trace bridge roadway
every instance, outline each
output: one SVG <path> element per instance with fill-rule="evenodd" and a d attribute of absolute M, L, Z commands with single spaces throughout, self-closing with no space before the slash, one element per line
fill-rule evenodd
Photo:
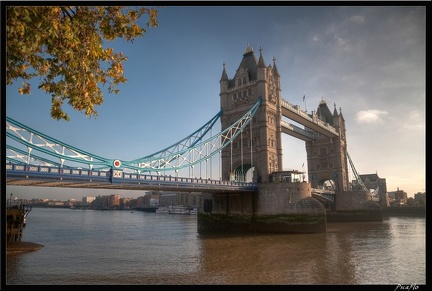
<path fill-rule="evenodd" d="M 95 171 L 80 169 L 72 169 L 44 166 L 21 165 L 15 164 L 6 164 L 6 185 L 74 188 L 111 189 L 138 190 L 153 190 L 166 191 L 189 192 L 210 192 L 214 193 L 233 192 L 254 192 L 258 191 L 258 187 L 256 183 L 232 181 L 226 181 L 196 178 L 190 178 L 132 173 L 126 173 L 118 170 L 108 171 Z"/>

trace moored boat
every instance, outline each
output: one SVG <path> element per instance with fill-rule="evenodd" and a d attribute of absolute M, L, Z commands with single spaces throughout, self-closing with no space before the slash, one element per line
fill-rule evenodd
<path fill-rule="evenodd" d="M 168 209 L 168 213 L 171 214 L 185 214 L 189 215 L 190 213 L 190 209 L 189 207 L 185 207 L 180 205 L 181 206 L 172 206 Z"/>
<path fill-rule="evenodd" d="M 158 210 L 157 208 L 156 213 L 168 213 L 168 207 L 167 207 L 161 206 L 163 207 L 158 207 Z"/>

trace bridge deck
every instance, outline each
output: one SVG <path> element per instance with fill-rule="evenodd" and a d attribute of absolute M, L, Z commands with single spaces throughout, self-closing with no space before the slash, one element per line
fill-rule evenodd
<path fill-rule="evenodd" d="M 115 176 L 109 171 L 100 171 L 78 170 L 62 169 L 60 172 L 57 167 L 35 166 L 30 167 L 21 165 L 9 164 L 6 170 L 6 185 L 27 186 L 52 187 L 75 188 L 112 189 L 139 190 L 154 190 L 167 191 L 190 192 L 234 192 L 257 191 L 258 187 L 256 183 L 232 181 L 213 180 L 209 179 L 179 177 L 129 173 L 122 173 Z"/>

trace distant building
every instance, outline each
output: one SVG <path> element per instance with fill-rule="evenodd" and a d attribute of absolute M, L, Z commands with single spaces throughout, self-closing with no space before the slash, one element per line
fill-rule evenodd
<path fill-rule="evenodd" d="M 182 206 L 198 208 L 201 202 L 201 193 L 199 192 L 160 192 L 158 206 L 163 207 L 165 207 L 175 205 L 182 205 Z"/>
<path fill-rule="evenodd" d="M 137 197 L 136 202 L 136 208 L 140 208 L 149 207 L 150 205 L 150 201 L 152 193 L 150 192 L 144 192 L 146 193 L 142 196 Z"/>
<path fill-rule="evenodd" d="M 109 196 L 108 203 L 109 207 L 111 208 L 120 206 L 120 195 L 118 194 L 113 194 Z"/>
<path fill-rule="evenodd" d="M 137 199 L 132 199 L 128 202 L 129 208 L 133 209 L 137 208 Z"/>
<path fill-rule="evenodd" d="M 190 207 L 198 208 L 201 202 L 201 193 L 194 192 L 190 193 L 186 192 L 187 193 L 182 192 L 181 193 L 177 193 L 177 204 L 185 206 Z"/>
<path fill-rule="evenodd" d="M 150 206 L 155 207 L 157 207 L 159 203 L 160 197 L 160 193 L 155 191 L 151 193 L 150 198 Z"/>
<path fill-rule="evenodd" d="M 93 196 L 88 196 L 86 197 L 82 197 L 82 204 L 85 205 L 91 205 L 91 203 L 97 198 Z"/>
<path fill-rule="evenodd" d="M 66 206 L 64 205 L 68 202 L 60 201 L 48 201 L 47 204 L 48 206 L 55 207 Z"/>
<path fill-rule="evenodd" d="M 397 191 L 388 192 L 388 194 L 390 205 L 396 206 L 399 205 L 406 205 L 407 203 L 407 193 L 404 191 L 403 190 L 399 190 L 399 186 L 397 189 Z"/>
<path fill-rule="evenodd" d="M 121 197 L 120 200 L 120 208 L 127 209 L 133 208 L 131 204 L 132 204 L 131 202 L 135 199 L 128 197 Z"/>
<path fill-rule="evenodd" d="M 177 193 L 175 192 L 162 192 L 160 193 L 159 204 L 157 204 L 161 207 L 165 207 L 173 205 L 177 205 L 179 204 L 177 200 Z"/>
<path fill-rule="evenodd" d="M 109 208 L 109 204 L 108 199 L 109 196 L 102 196 L 98 195 L 92 203 L 92 207 L 96 209 L 107 209 Z"/>

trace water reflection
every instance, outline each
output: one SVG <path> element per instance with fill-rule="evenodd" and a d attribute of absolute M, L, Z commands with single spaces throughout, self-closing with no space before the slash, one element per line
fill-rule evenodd
<path fill-rule="evenodd" d="M 396 284 L 403 283 L 408 277 L 413 279 L 407 283 L 417 283 L 425 269 L 425 265 L 420 263 L 414 277 L 408 274 L 406 265 L 402 268 L 398 257 L 395 252 L 408 247 L 402 242 L 395 240 L 395 236 L 408 235 L 412 237 L 420 229 L 416 226 L 408 228 L 408 233 L 404 234 L 402 229 L 393 230 L 402 227 L 391 223 L 369 222 L 367 223 L 340 223 L 330 224 L 326 234 L 266 235 L 201 235 L 200 239 L 202 255 L 202 269 L 207 276 L 218 277 L 219 284 L 339 284 L 347 285 L 360 284 Z M 421 244 L 412 251 L 424 249 Z M 424 277 L 421 282 L 425 282 Z"/>
<path fill-rule="evenodd" d="M 396 284 L 426 284 L 425 237 L 425 219 L 409 218 L 391 218 L 383 222 L 327 224 L 327 233 L 313 234 L 269 234 L 247 235 L 198 234 L 196 217 L 152 214 L 146 213 L 82 211 L 38 209 L 33 211 L 25 236 L 26 240 L 43 244 L 43 248 L 32 253 L 7 255 L 6 283 L 15 285 L 62 284 L 86 284 L 91 285 L 106 284 L 141 285 L 151 284 L 218 285 L 246 284 L 263 285 L 339 285 Z"/>

